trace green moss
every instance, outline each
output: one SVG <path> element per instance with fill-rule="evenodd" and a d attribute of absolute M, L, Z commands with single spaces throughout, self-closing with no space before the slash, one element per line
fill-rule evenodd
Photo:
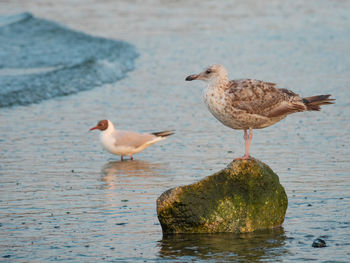
<path fill-rule="evenodd" d="M 252 158 L 251 160 L 244 160 L 234 161 L 228 165 L 228 167 L 196 183 L 189 185 L 171 189 L 163 193 L 157 200 L 157 209 L 158 217 L 164 233 L 192 233 L 203 232 L 207 233 L 216 232 L 250 232 L 259 229 L 272 228 L 281 225 L 283 222 L 288 203 L 286 194 L 282 186 L 280 185 L 278 176 L 265 164 Z"/>

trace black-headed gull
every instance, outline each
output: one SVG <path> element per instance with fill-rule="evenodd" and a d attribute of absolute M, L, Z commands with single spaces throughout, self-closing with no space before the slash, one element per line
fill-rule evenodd
<path fill-rule="evenodd" d="M 261 81 L 251 79 L 229 80 L 226 69 L 221 65 L 212 65 L 199 74 L 191 75 L 186 78 L 186 81 L 198 80 L 202 80 L 208 83 L 204 91 L 204 100 L 210 112 L 221 122 L 230 128 L 244 130 L 245 148 L 245 155 L 241 158 L 236 159 L 249 159 L 249 149 L 253 134 L 252 129 L 259 129 L 267 127 L 276 123 L 292 113 L 306 111 L 320 111 L 320 105 L 333 104 L 334 99 L 328 98 L 332 95 L 320 95 L 303 98 L 289 90 L 281 88 L 277 88 L 275 83 Z M 249 135 L 247 131 L 249 128 Z"/>
<path fill-rule="evenodd" d="M 130 156 L 131 160 L 133 160 L 133 154 L 140 152 L 151 145 L 162 140 L 171 135 L 175 133 L 171 130 L 151 133 L 144 133 L 142 134 L 130 131 L 116 130 L 112 122 L 108 120 L 100 120 L 96 126 L 91 128 L 90 131 L 96 129 L 101 130 L 100 140 L 104 148 L 109 152 L 116 155 L 120 155 L 123 162 L 123 156 Z"/>

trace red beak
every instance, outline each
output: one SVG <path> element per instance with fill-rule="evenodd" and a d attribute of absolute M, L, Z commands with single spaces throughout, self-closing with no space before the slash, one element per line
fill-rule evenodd
<path fill-rule="evenodd" d="M 96 126 L 89 129 L 89 131 L 91 131 L 99 128 Z"/>

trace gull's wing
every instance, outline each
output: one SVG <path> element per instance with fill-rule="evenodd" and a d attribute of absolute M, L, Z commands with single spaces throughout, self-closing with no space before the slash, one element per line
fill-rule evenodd
<path fill-rule="evenodd" d="M 246 112 L 250 114 L 255 114 L 267 117 L 280 117 L 294 112 L 306 110 L 306 107 L 299 95 L 289 90 L 277 88 L 275 83 L 261 81 L 259 80 L 245 79 L 243 80 L 231 80 L 229 86 L 226 90 L 229 96 L 231 106 L 235 108 Z"/>
<path fill-rule="evenodd" d="M 145 144 L 151 143 L 158 138 L 158 137 L 152 134 L 141 134 L 134 132 L 128 131 L 116 130 L 114 134 L 113 135 L 115 139 L 115 146 L 121 146 L 137 148 Z"/>

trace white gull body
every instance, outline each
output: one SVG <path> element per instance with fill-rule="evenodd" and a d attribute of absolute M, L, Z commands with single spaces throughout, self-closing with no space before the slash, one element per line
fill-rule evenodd
<path fill-rule="evenodd" d="M 142 134 L 130 131 L 120 130 L 116 130 L 112 122 L 108 120 L 102 120 L 94 127 L 89 130 L 97 129 L 101 130 L 100 137 L 100 141 L 105 150 L 113 154 L 121 156 L 122 161 L 124 156 L 130 156 L 133 160 L 133 155 L 140 152 L 151 145 L 158 142 L 164 140 L 168 136 L 172 135 L 174 133 L 171 131 L 167 131 L 152 133 L 144 133 Z"/>

